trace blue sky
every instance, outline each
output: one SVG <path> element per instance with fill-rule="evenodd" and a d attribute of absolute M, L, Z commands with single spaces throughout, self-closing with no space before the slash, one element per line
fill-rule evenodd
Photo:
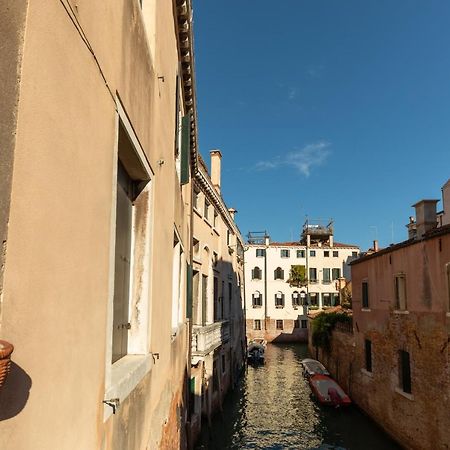
<path fill-rule="evenodd" d="M 334 219 L 336 241 L 360 245 L 365 251 L 377 237 L 382 247 L 408 238 L 405 226 L 414 211 L 411 205 L 423 198 L 442 198 L 440 189 L 450 176 L 450 1 L 388 0 L 281 0 L 277 2 L 266 0 L 194 0 L 194 19 L 196 71 L 200 151 L 209 164 L 209 149 L 219 148 L 222 152 L 222 192 L 227 205 L 238 209 L 237 222 L 244 237 L 250 231 L 267 230 L 274 241 L 297 239 L 306 215 L 312 219 Z"/>

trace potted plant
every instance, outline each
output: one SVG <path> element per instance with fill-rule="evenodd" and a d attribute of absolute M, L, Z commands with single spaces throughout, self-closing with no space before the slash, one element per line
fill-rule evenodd
<path fill-rule="evenodd" d="M 0 387 L 3 385 L 10 370 L 11 362 L 11 355 L 14 349 L 13 345 L 6 341 L 0 339 Z"/>

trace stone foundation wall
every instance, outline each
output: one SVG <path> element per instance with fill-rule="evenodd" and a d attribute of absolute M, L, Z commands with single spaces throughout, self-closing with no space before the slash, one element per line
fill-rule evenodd
<path fill-rule="evenodd" d="M 264 329 L 264 321 L 261 321 L 261 330 L 254 330 L 254 319 L 246 319 L 247 333 L 247 337 L 249 341 L 255 338 L 263 338 L 268 342 L 307 342 L 308 336 L 307 328 L 294 328 L 294 320 L 286 319 L 283 320 L 283 329 L 276 329 L 276 319 L 272 319 L 268 318 L 266 321 L 266 329 Z"/>

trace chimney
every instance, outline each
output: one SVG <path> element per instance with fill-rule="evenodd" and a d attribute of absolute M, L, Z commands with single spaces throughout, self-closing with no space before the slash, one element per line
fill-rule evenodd
<path fill-rule="evenodd" d="M 329 238 L 329 242 L 330 248 L 333 248 L 334 244 L 334 239 L 333 235 L 330 235 Z"/>
<path fill-rule="evenodd" d="M 442 198 L 443 212 L 442 225 L 445 225 L 450 224 L 450 178 L 442 188 Z"/>
<path fill-rule="evenodd" d="M 221 163 L 222 155 L 220 151 L 221 150 L 211 150 L 210 152 L 211 164 L 211 180 L 213 185 L 220 194 L 221 174 Z"/>
<path fill-rule="evenodd" d="M 237 212 L 238 211 L 233 208 L 229 208 L 228 211 L 230 214 L 234 222 L 235 218 L 235 215 Z"/>
<path fill-rule="evenodd" d="M 379 251 L 379 247 L 378 240 L 374 240 L 373 243 L 373 248 L 374 252 L 378 252 Z"/>
<path fill-rule="evenodd" d="M 424 234 L 437 226 L 436 205 L 439 200 L 431 199 L 422 200 L 412 206 L 416 209 L 416 238 L 421 239 L 424 235 Z"/>
<path fill-rule="evenodd" d="M 412 216 L 409 217 L 409 222 L 406 226 L 408 230 L 408 239 L 412 239 L 416 237 L 417 232 L 416 227 L 416 222 L 414 217 Z"/>

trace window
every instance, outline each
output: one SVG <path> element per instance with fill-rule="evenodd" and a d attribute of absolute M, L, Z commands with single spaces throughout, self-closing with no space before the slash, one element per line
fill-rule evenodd
<path fill-rule="evenodd" d="M 193 237 L 193 247 L 194 253 L 198 253 L 200 248 L 200 242 L 197 238 Z"/>
<path fill-rule="evenodd" d="M 209 218 L 209 210 L 210 204 L 209 202 L 205 197 L 204 217 L 207 221 Z"/>
<path fill-rule="evenodd" d="M 304 319 L 302 320 L 301 321 L 301 328 L 306 329 L 307 327 L 307 321 L 308 320 Z"/>
<path fill-rule="evenodd" d="M 254 321 L 254 330 L 261 330 L 261 320 L 257 319 L 255 320 Z"/>
<path fill-rule="evenodd" d="M 305 250 L 297 250 L 297 258 L 305 258 Z"/>
<path fill-rule="evenodd" d="M 264 257 L 265 255 L 265 249 L 256 249 L 256 257 Z"/>
<path fill-rule="evenodd" d="M 254 308 L 263 306 L 262 305 L 262 296 L 259 291 L 254 291 L 256 292 L 252 294 L 252 305 Z"/>
<path fill-rule="evenodd" d="M 309 293 L 309 295 L 310 305 L 314 306 L 318 306 L 318 294 L 316 293 Z"/>
<path fill-rule="evenodd" d="M 332 299 L 332 306 L 336 306 L 340 304 L 339 294 L 337 293 L 333 293 L 332 295 L 331 293 Z"/>
<path fill-rule="evenodd" d="M 309 281 L 312 283 L 316 283 L 317 281 L 317 269 L 315 268 L 309 268 Z"/>
<path fill-rule="evenodd" d="M 275 295 L 275 304 L 276 308 L 283 308 L 284 306 L 284 294 L 280 291 L 278 291 Z"/>
<path fill-rule="evenodd" d="M 340 268 L 333 268 L 332 271 L 332 279 L 333 281 L 338 279 L 339 277 L 340 279 Z"/>
<path fill-rule="evenodd" d="M 262 272 L 260 268 L 256 266 L 252 271 L 252 279 L 255 280 L 261 280 L 262 278 Z"/>
<path fill-rule="evenodd" d="M 294 320 L 294 328 L 300 328 L 300 321 L 298 320 Z"/>
<path fill-rule="evenodd" d="M 362 308 L 369 308 L 369 296 L 368 283 L 367 281 L 363 281 L 362 284 Z"/>
<path fill-rule="evenodd" d="M 395 308 L 398 310 L 407 310 L 406 287 L 406 277 L 403 273 L 395 276 Z"/>
<path fill-rule="evenodd" d="M 112 364 L 128 354 L 130 322 L 130 292 L 134 292 L 130 288 L 133 282 L 132 261 L 132 250 L 133 242 L 139 242 L 145 245 L 145 235 L 141 236 L 139 231 L 134 230 L 134 217 L 137 209 L 141 208 L 141 203 L 146 201 L 144 197 L 138 197 L 150 180 L 150 169 L 147 162 L 143 162 L 143 151 L 140 147 L 137 138 L 133 133 L 131 124 L 127 121 L 125 111 L 119 121 L 117 174 L 116 187 L 115 260 L 113 306 L 111 360 Z M 118 103 L 118 110 L 122 111 L 121 105 Z M 149 208 L 148 201 L 143 209 Z"/>
<path fill-rule="evenodd" d="M 333 251 L 333 257 L 338 257 L 339 256 L 339 252 L 337 251 Z"/>
<path fill-rule="evenodd" d="M 352 257 L 355 258 L 358 256 L 358 253 L 355 251 L 352 252 Z"/>
<path fill-rule="evenodd" d="M 215 227 L 217 226 L 217 222 L 218 214 L 216 210 L 214 208 L 213 217 L 213 226 Z"/>
<path fill-rule="evenodd" d="M 310 250 L 310 257 L 315 257 L 316 255 L 316 251 L 314 250 Z"/>
<path fill-rule="evenodd" d="M 330 252 L 328 251 L 324 251 L 324 257 L 329 257 L 330 256 Z"/>
<path fill-rule="evenodd" d="M 276 329 L 279 330 L 283 330 L 283 320 L 276 320 Z"/>
<path fill-rule="evenodd" d="M 301 298 L 299 292 L 295 291 L 292 294 L 292 304 L 295 308 L 296 307 L 301 305 Z"/>
<path fill-rule="evenodd" d="M 289 258 L 290 254 L 290 251 L 286 249 L 282 249 L 281 248 L 280 253 L 281 258 Z"/>
<path fill-rule="evenodd" d="M 365 368 L 368 372 L 372 372 L 372 350 L 371 341 L 367 339 L 365 339 Z"/>
<path fill-rule="evenodd" d="M 277 280 L 284 280 L 284 271 L 279 266 L 274 272 L 274 279 Z"/>
<path fill-rule="evenodd" d="M 412 392 L 411 387 L 411 375 L 410 360 L 410 356 L 408 352 L 403 350 L 399 350 L 399 381 L 400 387 L 402 391 L 409 394 Z"/>
<path fill-rule="evenodd" d="M 327 284 L 331 283 L 330 272 L 331 274 L 330 268 L 324 268 L 323 271 L 323 283 Z"/>
<path fill-rule="evenodd" d="M 231 244 L 231 233 L 229 229 L 227 229 L 227 245 L 230 246 Z"/>
<path fill-rule="evenodd" d="M 331 294 L 329 293 L 323 293 L 322 296 L 322 302 L 323 306 L 331 306 Z"/>
<path fill-rule="evenodd" d="M 198 209 L 200 205 L 200 191 L 196 188 L 194 188 L 193 203 L 193 207 L 196 209 Z"/>
<path fill-rule="evenodd" d="M 182 250 L 181 241 L 176 232 L 174 232 L 173 241 L 173 252 L 172 275 L 172 331 L 175 332 L 179 324 L 182 320 L 181 308 L 183 299 L 184 288 L 184 281 L 185 277 L 182 275 L 185 273 L 183 249 Z"/>

